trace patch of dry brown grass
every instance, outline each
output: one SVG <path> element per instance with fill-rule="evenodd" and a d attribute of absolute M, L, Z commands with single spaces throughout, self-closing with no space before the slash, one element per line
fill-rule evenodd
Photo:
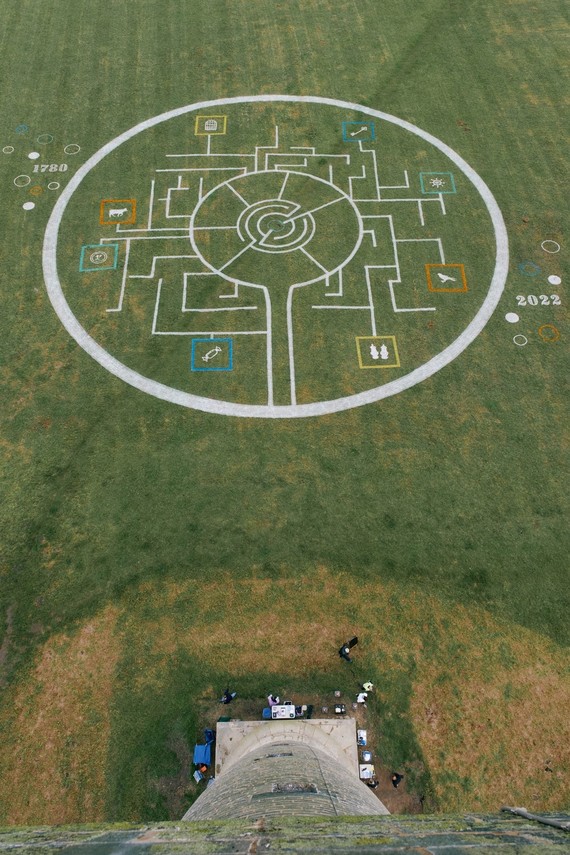
<path fill-rule="evenodd" d="M 240 676 L 264 672 L 289 675 L 293 680 L 320 671 L 338 672 L 338 644 L 354 632 L 362 639 L 355 653 L 359 671 L 377 674 L 377 693 L 389 709 L 392 701 L 382 677 L 413 679 L 408 716 L 443 810 L 495 810 L 504 802 L 519 802 L 538 810 L 560 810 L 570 799 L 570 684 L 565 653 L 544 637 L 497 619 L 484 610 L 443 603 L 434 596 L 421 595 L 381 582 L 360 583 L 350 576 L 320 567 L 294 579 L 285 571 L 271 580 L 253 571 L 250 578 L 237 580 L 227 575 L 211 581 L 143 585 L 126 610 L 109 606 L 71 636 L 55 635 L 43 646 L 30 673 L 9 691 L 0 718 L 3 740 L 0 762 L 0 802 L 8 806 L 2 818 L 8 823 L 95 821 L 104 819 L 107 756 L 115 667 L 129 644 L 129 689 L 162 691 L 170 660 L 178 655 L 200 656 L 204 672 L 231 673 L 238 689 Z M 179 799 L 183 781 L 176 775 L 157 784 Z M 291 627 L 302 641 L 292 658 L 288 640 Z"/>
<path fill-rule="evenodd" d="M 8 824 L 68 823 L 80 821 L 99 821 L 104 819 L 105 773 L 110 726 L 110 705 L 113 689 L 113 678 L 120 647 L 114 632 L 118 609 L 108 607 L 72 636 L 57 635 L 48 640 L 42 648 L 31 672 L 8 692 L 0 716 L 0 730 L 2 734 L 2 750 L 0 754 L 0 805 L 4 806 L 1 819 Z"/>
<path fill-rule="evenodd" d="M 568 805 L 570 762 L 570 681 L 564 656 L 534 634 L 519 628 L 508 636 L 510 664 L 501 664 L 501 641 L 489 626 L 490 632 L 477 653 L 468 648 L 457 669 L 452 667 L 452 679 L 447 679 L 450 670 L 440 661 L 424 664 L 416 685 L 411 710 L 418 739 L 430 768 L 437 793 L 446 810 L 486 809 L 495 811 L 503 804 L 522 803 L 536 810 L 556 809 Z M 471 616 L 456 614 L 452 630 L 454 637 L 468 639 L 473 636 Z M 469 780 L 469 787 L 459 786 L 458 779 Z"/>
<path fill-rule="evenodd" d="M 235 679 L 264 669 L 299 677 L 316 669 L 329 670 L 336 666 L 336 651 L 341 640 L 354 632 L 364 640 L 356 656 L 379 670 L 396 669 L 412 654 L 417 666 L 410 711 L 413 727 L 443 810 L 496 809 L 504 802 L 522 802 L 542 811 L 567 805 L 570 793 L 570 682 L 565 654 L 547 639 L 518 626 L 499 621 L 484 610 L 444 604 L 436 598 L 403 591 L 392 585 L 362 584 L 320 568 L 303 580 L 256 578 L 239 582 L 226 576 L 222 582 L 205 583 L 200 589 L 201 610 L 220 614 L 220 619 L 208 623 L 208 632 L 200 622 L 182 631 L 176 616 L 176 603 L 186 601 L 193 584 L 172 585 L 154 596 L 165 601 L 160 624 L 152 628 L 156 653 L 169 657 L 181 648 L 189 652 L 199 650 L 206 667 L 225 670 L 229 660 Z M 293 659 L 288 645 L 282 642 L 293 625 L 296 637 L 311 640 L 298 648 Z M 379 685 L 378 690 L 385 703 L 391 704 Z"/>

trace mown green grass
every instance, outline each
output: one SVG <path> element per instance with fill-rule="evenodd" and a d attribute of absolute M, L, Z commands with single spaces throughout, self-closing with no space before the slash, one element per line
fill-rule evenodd
<path fill-rule="evenodd" d="M 0 155 L 3 202 L 0 211 L 2 412 L 2 504 L 0 508 L 0 616 L 13 606 L 13 624 L 1 677 L 16 684 L 26 678 L 38 648 L 51 634 L 88 620 L 106 604 L 140 597 L 140 585 L 196 581 L 191 609 L 199 614 L 201 585 L 231 574 L 246 581 L 255 574 L 271 581 L 283 573 L 300 581 L 319 563 L 363 581 L 379 580 L 438 595 L 444 603 L 475 604 L 563 645 L 569 641 L 568 564 L 564 378 L 567 311 L 524 310 L 517 331 L 530 337 L 527 348 L 516 348 L 503 316 L 516 308 L 517 294 L 542 293 L 546 274 L 563 274 L 568 264 L 562 228 L 569 209 L 564 185 L 565 83 L 560 60 L 568 28 L 562 1 L 493 3 L 393 2 L 322 0 L 278 2 L 92 2 L 80 9 L 57 0 L 4 0 L 1 63 L 0 146 L 15 145 L 14 155 Z M 423 384 L 378 404 L 321 419 L 270 423 L 207 415 L 158 402 L 111 377 L 72 342 L 55 315 L 43 289 L 41 258 L 43 233 L 54 199 L 46 189 L 31 213 L 21 210 L 28 193 L 12 186 L 13 176 L 30 168 L 27 156 L 38 133 L 54 133 L 54 148 L 74 141 L 83 147 L 77 163 L 122 131 L 151 116 L 199 100 L 270 92 L 313 94 L 353 101 L 405 118 L 444 140 L 477 170 L 495 194 L 508 225 L 512 262 L 504 298 L 485 330 L 460 358 Z M 179 681 L 170 677 L 143 703 L 124 678 L 116 703 L 117 733 L 131 732 L 130 740 L 115 738 L 109 758 L 109 811 L 158 817 L 163 808 L 126 769 L 135 761 L 154 774 L 163 774 L 165 734 L 178 722 L 189 728 L 194 720 L 192 690 L 182 701 Z M 558 344 L 543 344 L 536 334 L 539 323 L 554 322 L 563 333 Z M 517 269 L 524 258 L 542 265 L 541 288 Z M 402 677 L 391 689 L 404 710 L 409 678 Z M 544 237 L 558 240 L 564 248 L 554 257 L 539 249 Z M 247 691 L 264 695 L 264 668 Z M 193 663 L 182 660 L 180 677 L 192 684 Z M 13 133 L 21 121 L 31 126 L 27 136 Z M 410 732 L 407 751 L 412 755 L 417 738 Z"/>

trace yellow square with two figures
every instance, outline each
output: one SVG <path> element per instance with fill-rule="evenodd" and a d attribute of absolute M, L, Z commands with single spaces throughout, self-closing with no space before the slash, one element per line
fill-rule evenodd
<path fill-rule="evenodd" d="M 195 135 L 225 135 L 227 130 L 227 116 L 223 115 L 197 115 L 195 121 Z"/>
<path fill-rule="evenodd" d="M 380 368 L 396 368 L 400 367 L 400 361 L 396 339 L 394 335 L 383 335 L 379 336 L 364 336 L 356 337 L 356 341 L 359 365 L 361 369 Z"/>

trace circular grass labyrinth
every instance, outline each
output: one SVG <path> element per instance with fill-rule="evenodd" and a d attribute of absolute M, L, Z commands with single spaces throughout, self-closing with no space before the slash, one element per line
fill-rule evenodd
<path fill-rule="evenodd" d="M 507 238 L 501 213 L 489 189 L 465 161 L 443 142 L 400 118 L 357 105 L 319 97 L 251 96 L 194 104 L 154 117 L 109 142 L 77 171 L 57 202 L 47 227 L 44 246 L 44 276 L 52 304 L 71 336 L 107 370 L 145 392 L 186 407 L 246 417 L 302 417 L 334 412 L 380 400 L 420 383 L 460 355 L 484 327 L 502 294 L 508 266 Z"/>

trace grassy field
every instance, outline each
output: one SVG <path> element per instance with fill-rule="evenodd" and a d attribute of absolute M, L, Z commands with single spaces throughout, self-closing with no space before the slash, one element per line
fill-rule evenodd
<path fill-rule="evenodd" d="M 379 757 L 405 770 L 407 788 L 431 810 L 496 810 L 503 802 L 555 810 L 569 805 L 570 758 L 568 644 L 570 640 L 568 550 L 567 245 L 568 195 L 565 181 L 568 92 L 565 57 L 570 29 L 562 0 L 447 3 L 442 0 L 236 0 L 232 2 L 4 0 L 1 42 L 0 141 L 1 378 L 0 633 L 0 823 L 33 823 L 178 818 L 197 792 L 187 785 L 188 753 L 203 726 L 220 714 L 215 699 L 230 681 L 245 703 L 260 706 L 269 690 L 326 697 L 336 688 L 353 693 L 359 679 L 372 679 L 379 688 L 368 709 Z M 444 141 L 489 185 L 507 224 L 511 263 L 504 294 L 488 325 L 459 357 L 423 383 L 377 403 L 315 418 L 268 420 L 201 412 L 156 399 L 114 377 L 76 345 L 56 316 L 43 285 L 43 236 L 54 204 L 80 166 L 111 139 L 153 116 L 200 101 L 270 93 L 323 96 L 397 116 Z M 88 213 L 114 180 L 118 199 L 130 197 L 127 178 L 156 168 L 156 138 L 141 136 L 122 160 L 103 161 L 68 206 L 59 258 L 63 276 L 74 270 L 75 308 L 94 335 L 102 327 L 76 269 L 79 247 L 100 240 Z M 489 250 L 488 222 L 466 213 L 461 247 L 488 278 Z M 335 656 L 340 643 L 353 631 L 361 638 L 352 671 Z M 143 344 L 133 358 L 171 379 L 170 368 Z M 66 172 L 33 171 L 50 163 L 69 166 Z M 258 394 L 236 384 L 227 397 Z M 517 325 L 505 322 L 508 311 L 521 315 Z M 29 175 L 30 184 L 15 186 L 18 175 Z"/>

